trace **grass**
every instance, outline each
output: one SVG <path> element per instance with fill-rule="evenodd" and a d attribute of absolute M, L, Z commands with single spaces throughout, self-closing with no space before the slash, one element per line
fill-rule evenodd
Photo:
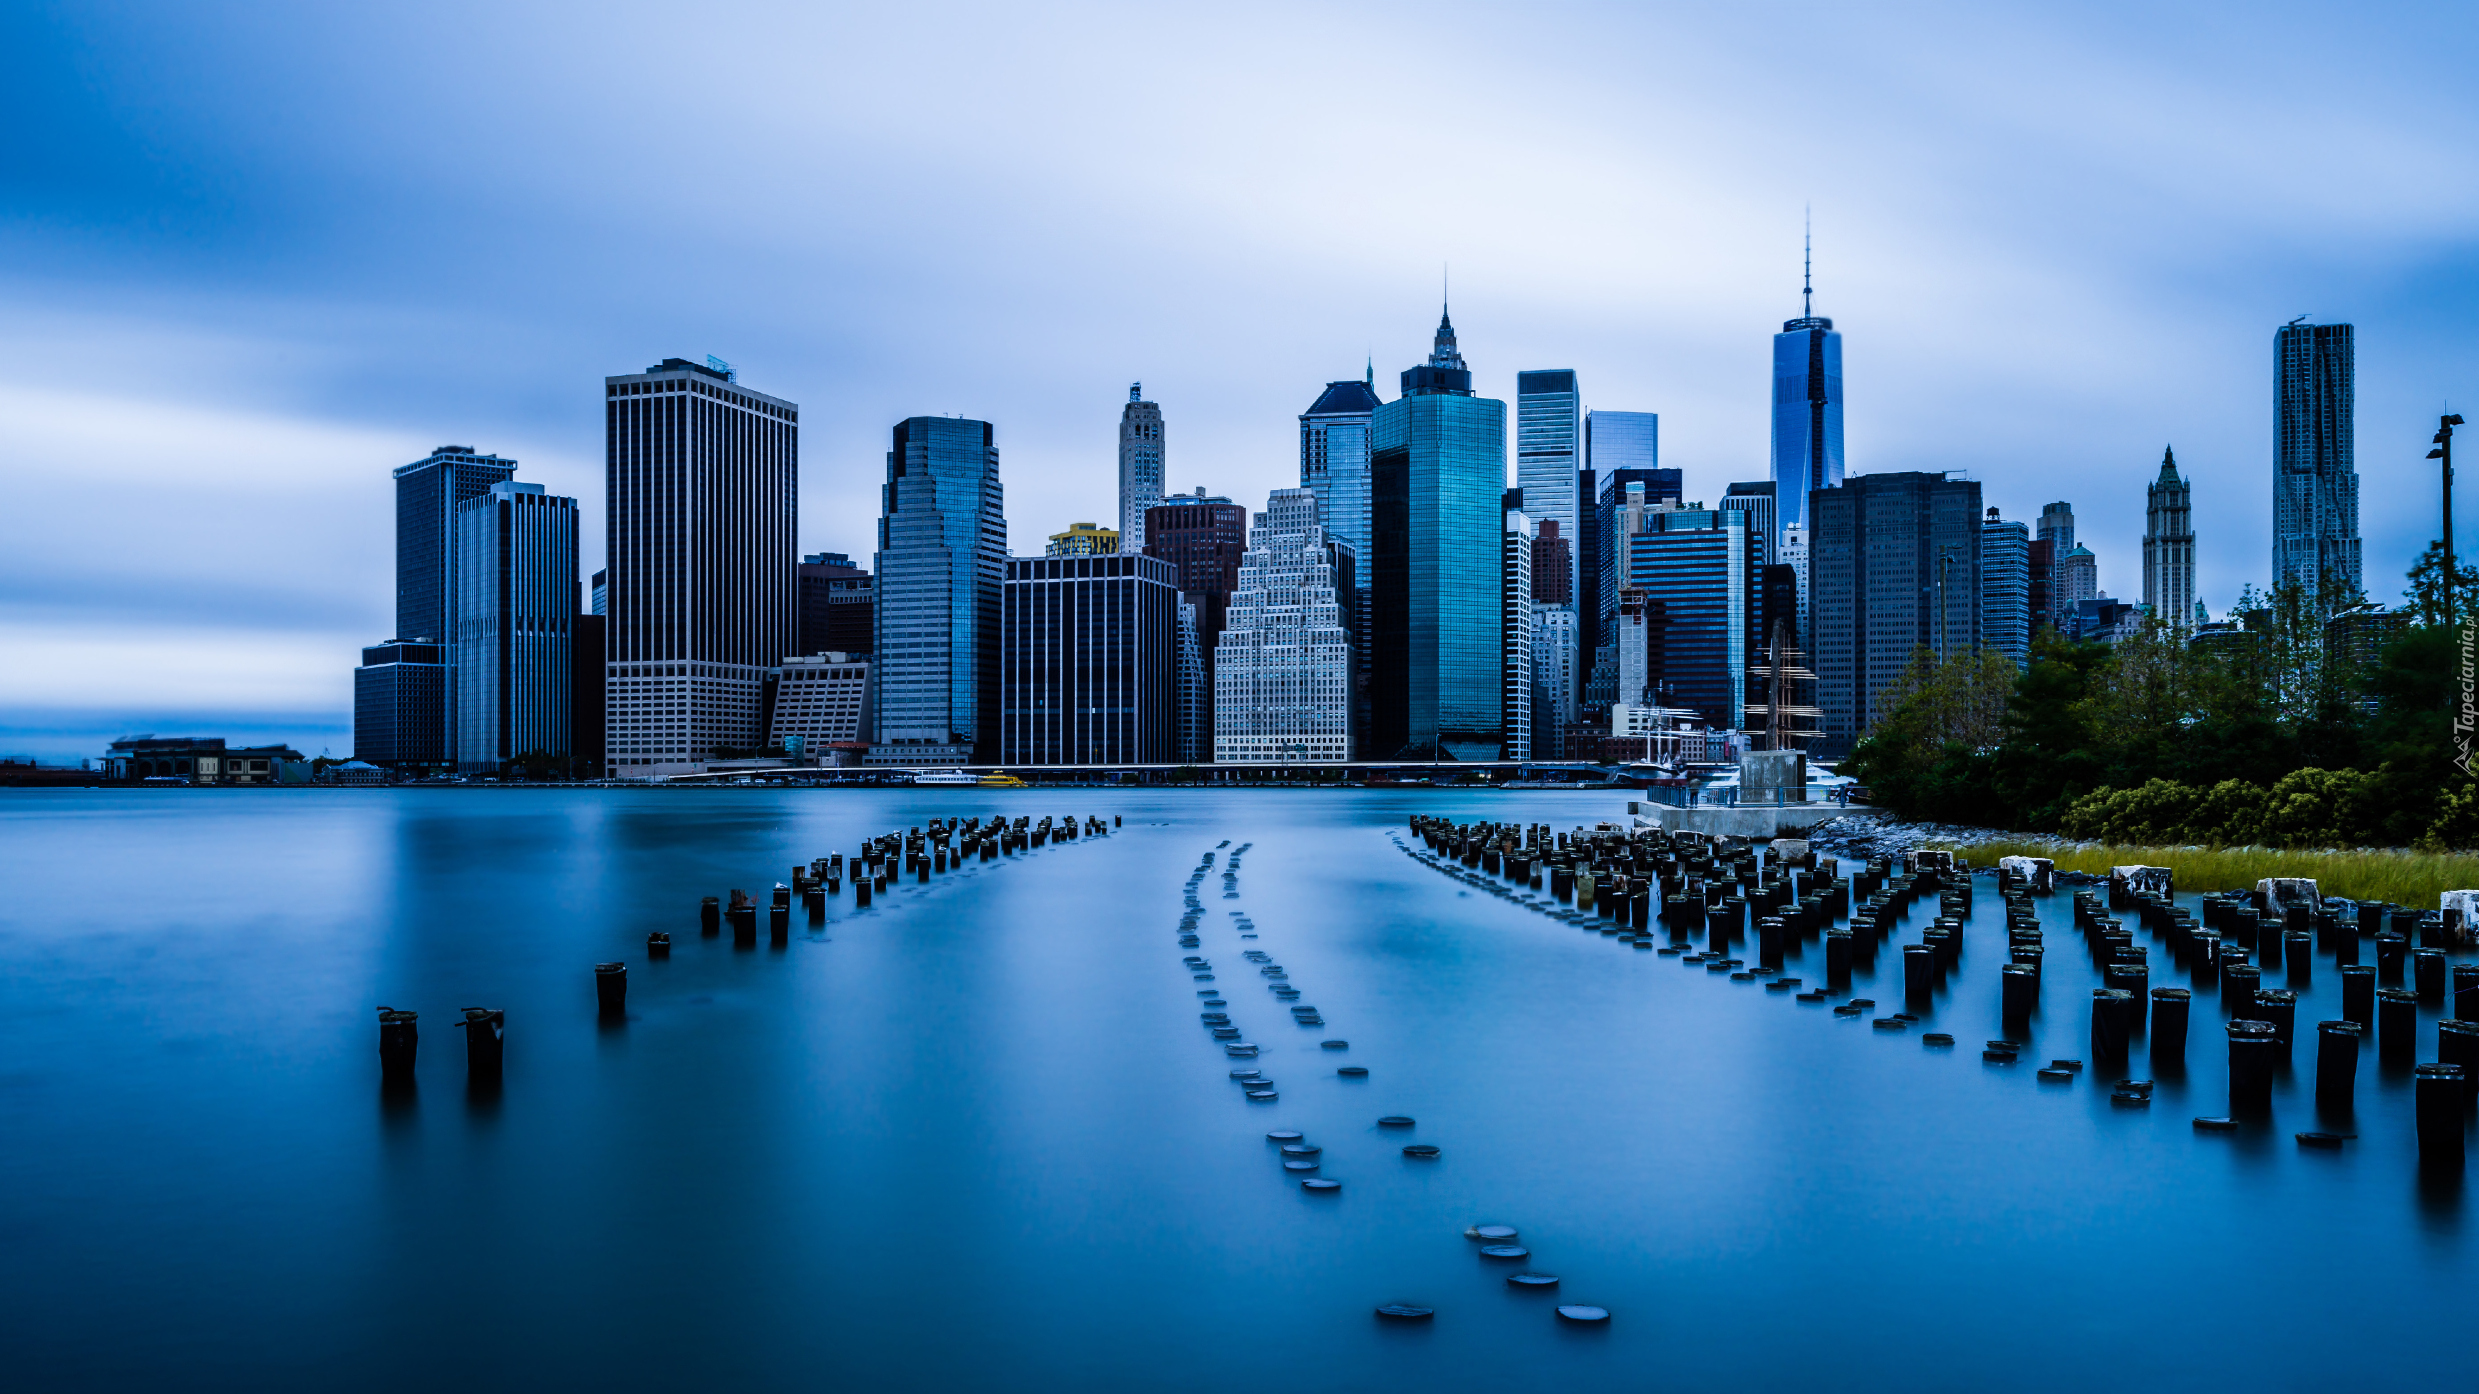
<path fill-rule="evenodd" d="M 2322 895 L 2388 902 L 2424 910 L 2434 909 L 2443 891 L 2479 888 L 2479 855 L 2381 850 L 2327 851 L 2282 851 L 2251 847 L 2229 848 L 2114 847 L 2091 843 L 1989 842 L 1953 848 L 1976 866 L 1993 865 L 1997 858 L 2009 855 L 2047 857 L 2060 869 L 2105 875 L 2111 866 L 2134 864 L 2169 867 L 2178 891 L 2252 890 L 2259 880 L 2271 877 L 2314 878 Z"/>

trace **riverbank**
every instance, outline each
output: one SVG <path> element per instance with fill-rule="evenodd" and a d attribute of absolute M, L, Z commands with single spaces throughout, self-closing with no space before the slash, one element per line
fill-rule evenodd
<path fill-rule="evenodd" d="M 1978 841 L 1967 846 L 1975 864 L 2010 854 L 2051 858 L 2058 870 L 2105 874 L 2111 866 L 2134 864 L 2169 867 L 2179 891 L 2251 890 L 2263 878 L 2292 877 L 2315 879 L 2322 894 L 2434 910 L 2442 892 L 2479 887 L 2479 855 L 2426 853 L 2388 849 L 2285 851 L 2260 848 L 2128 847 L 2017 839 Z"/>

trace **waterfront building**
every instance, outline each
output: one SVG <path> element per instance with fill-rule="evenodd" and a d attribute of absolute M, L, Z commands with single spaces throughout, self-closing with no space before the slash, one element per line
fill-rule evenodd
<path fill-rule="evenodd" d="M 1118 534 L 1123 549 L 1130 552 L 1144 552 L 1146 539 L 1146 513 L 1163 499 L 1166 482 L 1163 419 L 1158 404 L 1143 399 L 1141 383 L 1132 383 L 1119 430 L 1119 513 Z"/>
<path fill-rule="evenodd" d="M 2354 329 L 2350 323 L 2315 325 L 2294 321 L 2277 331 L 2275 343 L 2276 393 L 2272 578 L 2276 586 L 2295 580 L 2329 609 L 2355 602 L 2363 595 L 2358 517 L 2358 480 L 2354 466 Z"/>
<path fill-rule="evenodd" d="M 1197 605 L 1183 594 L 1178 603 L 1176 618 L 1174 677 L 1175 724 L 1178 744 L 1178 759 L 1184 764 L 1199 764 L 1211 758 L 1212 730 L 1206 725 L 1207 707 Z"/>
<path fill-rule="evenodd" d="M 871 574 L 843 553 L 821 552 L 804 556 L 798 566 L 799 620 L 797 650 L 805 654 L 834 651 L 868 654 L 874 645 L 874 591 Z"/>
<path fill-rule="evenodd" d="M 1979 570 L 1979 643 L 2007 655 L 2019 667 L 2027 663 L 2033 626 L 2030 591 L 2030 532 L 2023 521 L 2002 519 L 1998 507 L 1989 507 L 1982 522 Z"/>
<path fill-rule="evenodd" d="M 469 773 L 496 773 L 511 761 L 530 756 L 550 757 L 564 771 L 571 755 L 571 689 L 578 567 L 578 512 L 574 498 L 548 495 L 540 485 L 509 480 L 458 507 L 456 522 L 459 554 L 455 659 L 458 768 Z"/>
<path fill-rule="evenodd" d="M 1372 534 L 1370 555 L 1372 754 L 1379 758 L 1440 754 L 1459 760 L 1496 760 L 1507 742 L 1500 678 L 1503 617 L 1498 589 L 1473 582 L 1502 572 L 1506 439 L 1505 403 L 1474 396 L 1449 317 L 1442 317 L 1427 361 L 1402 373 L 1402 396 L 1377 408 L 1371 423 Z"/>
<path fill-rule="evenodd" d="M 1216 653 L 1213 758 L 1218 762 L 1340 762 L 1352 758 L 1355 672 L 1349 624 L 1348 553 L 1324 535 L 1313 489 L 1273 490 L 1266 510 L 1258 515 L 1239 572 Z"/>
<path fill-rule="evenodd" d="M 2196 545 L 2192 523 L 2190 486 L 2176 470 L 2173 451 L 2166 447 L 2159 475 L 2147 488 L 2146 530 L 2142 545 L 2143 605 L 2173 628 L 2184 631 L 2194 625 Z"/>
<path fill-rule="evenodd" d="M 1714 728 L 1735 729 L 1742 725 L 1750 642 L 1752 559 L 1756 550 L 1748 534 L 1749 511 L 1691 505 L 1646 514 L 1643 529 L 1628 538 L 1627 588 L 1644 596 L 1649 675 L 1657 669 L 1661 705 L 1695 710 Z"/>
<path fill-rule="evenodd" d="M 811 759 L 836 746 L 849 748 L 867 742 L 871 728 L 870 655 L 845 651 L 787 656 L 776 674 L 766 746 Z"/>
<path fill-rule="evenodd" d="M 1044 555 L 1053 557 L 1106 555 L 1121 551 L 1121 534 L 1116 530 L 1088 522 L 1074 522 L 1064 531 L 1050 535 Z"/>
<path fill-rule="evenodd" d="M 482 454 L 465 445 L 441 445 L 426 458 L 392 470 L 396 496 L 396 635 L 405 640 L 429 640 L 439 644 L 450 668 L 456 663 L 457 565 L 456 509 L 513 476 L 518 461 L 493 454 Z M 451 678 L 440 691 L 441 708 L 436 716 L 448 761 L 454 761 L 458 727 L 455 714 L 456 686 Z M 408 709 L 402 716 L 406 729 L 417 727 L 427 718 Z"/>
<path fill-rule="evenodd" d="M 1573 606 L 1540 602 L 1536 592 L 1532 623 L 1532 656 L 1534 683 L 1532 738 L 1533 759 L 1563 758 L 1565 730 L 1577 720 L 1582 681 L 1578 618 Z M 1536 587 L 1545 570 L 1539 563 L 1542 552 L 1536 537 L 1534 579 Z"/>
<path fill-rule="evenodd" d="M 445 771 L 454 762 L 445 725 L 451 671 L 445 644 L 428 639 L 397 639 L 361 649 L 361 664 L 354 672 L 354 753 L 357 759 L 378 767 L 410 773 Z"/>
<path fill-rule="evenodd" d="M 1522 493 L 1522 510 L 1540 534 L 1573 539 L 1581 526 L 1577 476 L 1583 465 L 1584 428 L 1577 374 L 1565 369 L 1525 371 L 1517 373 L 1515 444 L 1515 483 Z M 1573 557 L 1568 557 L 1568 575 L 1544 583 L 1534 556 L 1535 593 L 1573 594 L 1576 583 Z"/>
<path fill-rule="evenodd" d="M 761 710 L 765 678 L 797 644 L 797 406 L 737 384 L 730 370 L 670 357 L 640 373 L 606 377 L 606 556 L 609 578 L 607 725 L 613 775 L 644 780 L 701 770 L 719 749 L 754 749 L 762 741 Z"/>
<path fill-rule="evenodd" d="M 608 772 L 607 723 L 607 618 L 600 613 L 581 613 L 576 617 L 571 638 L 569 683 L 571 772 L 582 778 L 603 778 Z"/>
<path fill-rule="evenodd" d="M 1779 525 L 1809 524 L 1807 500 L 1816 491 L 1840 486 L 1844 479 L 1842 343 L 1831 319 L 1813 316 L 1812 280 L 1804 280 L 1802 317 L 1785 322 L 1773 341 L 1772 442 L 1771 460 Z"/>
<path fill-rule="evenodd" d="M 1500 645 L 1501 745 L 1499 759 L 1524 761 L 1533 758 L 1535 666 L 1534 661 L 1534 627 L 1535 604 L 1533 596 L 1534 524 L 1521 509 L 1505 510 L 1500 563 Z"/>
<path fill-rule="evenodd" d="M 1215 672 L 1219 642 L 1247 543 L 1248 511 L 1224 496 L 1210 495 L 1199 485 L 1192 494 L 1171 496 L 1147 512 L 1145 554 L 1171 562 L 1180 596 L 1195 607 L 1199 660 L 1194 721 L 1199 760 L 1211 759 L 1215 728 L 1214 708 L 1217 692 Z"/>
<path fill-rule="evenodd" d="M 874 731 L 869 763 L 900 766 L 990 763 L 997 757 L 1000 731 L 1000 630 L 1008 556 L 998 451 L 989 422 L 932 416 L 910 418 L 894 427 L 874 565 L 876 630 L 872 650 Z"/>
<path fill-rule="evenodd" d="M 309 782 L 309 764 L 299 752 L 285 745 L 230 748 L 224 738 L 177 737 L 166 738 L 147 735 L 113 740 L 100 762 L 104 777 L 114 780 L 176 779 L 199 785 L 254 785 Z"/>
<path fill-rule="evenodd" d="M 1002 628 L 998 763 L 1021 766 L 1170 764 L 1179 749 L 1175 693 L 1178 591 L 1174 566 L 1155 556 L 1115 554 L 1011 559 L 1006 563 Z"/>
<path fill-rule="evenodd" d="M 1981 507 L 1980 484 L 1936 473 L 1901 472 L 1852 476 L 1841 486 L 1811 494 L 1811 620 L 1823 726 L 1818 753 L 1838 757 L 1882 715 L 1878 697 L 1922 646 L 1950 654 L 1976 643 Z"/>

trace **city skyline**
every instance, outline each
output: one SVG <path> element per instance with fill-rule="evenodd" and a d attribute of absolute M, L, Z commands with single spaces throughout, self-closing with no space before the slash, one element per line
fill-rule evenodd
<path fill-rule="evenodd" d="M 0 579 L 0 748 L 89 751 L 96 736 L 195 722 L 342 751 L 348 695 L 332 656 L 391 635 L 384 560 L 361 543 L 388 515 L 365 466 L 409 461 L 444 439 L 527 461 L 528 477 L 579 501 L 587 571 L 600 568 L 599 434 L 584 384 L 618 364 L 717 352 L 807 409 L 798 549 L 865 556 L 888 423 L 943 412 L 996 422 L 1009 444 L 1013 554 L 1074 519 L 1111 519 L 1111 430 L 1128 382 L 1142 379 L 1182 439 L 1166 485 L 1252 499 L 1296 481 L 1296 415 L 1321 384 L 1415 357 L 1448 261 L 1481 395 L 1513 402 L 1518 370 L 1572 366 L 1591 406 L 1657 412 L 1690 499 L 1767 475 L 1770 335 L 1797 312 L 1801 208 L 1816 208 L 1816 310 L 1847 335 L 1849 473 L 1971 469 L 2007 517 L 2032 517 L 2067 476 L 2108 593 L 2138 594 L 2143 481 L 2163 439 L 2220 515 L 2200 520 L 2199 597 L 2221 614 L 2271 553 L 2266 337 L 2300 312 L 2355 325 L 2366 586 L 2385 599 L 2433 527 L 2425 435 L 2479 358 L 2461 331 L 2473 101 L 2400 79 L 2475 26 L 2459 11 L 2376 15 L 2342 33 L 2300 11 L 2255 15 L 2237 41 L 2208 19 L 1816 17 L 1850 71 L 1816 88 L 1759 98 L 1774 50 L 1757 17 L 1580 10 L 1557 44 L 1441 22 L 1402 54 L 1377 16 L 1335 16 L 1316 54 L 1292 54 L 1284 16 L 1126 24 L 1082 14 L 1045 27 L 998 13 L 952 60 L 974 95 L 890 132 L 878 121 L 894 77 L 874 63 L 914 22 L 879 14 L 842 25 L 759 6 L 769 51 L 662 45 L 624 23 L 589 38 L 531 18 L 327 16 L 312 25 L 164 13 L 17 16 L 24 118 L 41 137 L 6 189 L 5 330 L 19 352 L 0 428 L 22 517 L 71 520 L 102 493 L 134 551 L 111 560 L 69 526 L 21 530 Z M 1395 110 L 1445 82 L 1478 162 L 1547 157 L 1597 195 L 1552 217 L 1519 201 L 1491 208 L 1369 162 Z M 647 84 L 734 135 L 724 164 L 656 160 L 601 131 L 637 131 Z M 402 61 L 433 61 L 493 83 L 492 109 L 402 123 L 376 77 Z M 1578 39 L 1644 55 L 1660 83 L 1571 64 Z M 1133 99 L 1164 112 L 1115 146 L 1085 138 Z M 705 248 L 684 278 L 626 273 L 670 245 Z M 924 164 L 957 176 L 904 200 L 883 195 Z M 794 191 L 760 209 L 741 185 L 765 169 Z M 2277 176 L 2305 160 L 2324 172 L 2305 195 Z M 808 80 L 748 82 L 747 61 Z"/>

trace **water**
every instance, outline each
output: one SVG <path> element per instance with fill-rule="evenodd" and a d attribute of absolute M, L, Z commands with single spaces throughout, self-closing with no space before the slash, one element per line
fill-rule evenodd
<path fill-rule="evenodd" d="M 2054 898 L 2045 1018 L 2022 1066 L 1986 1067 L 2003 933 L 1987 881 L 1959 976 L 1929 1023 L 1894 1036 L 1475 892 L 1396 848 L 1408 812 L 1580 824 L 1623 807 L 1606 793 L 962 791 L 171 791 L 19 793 L 0 801 L 0 1351 L 14 1388 L 1161 1389 L 1772 1389 L 1873 1381 L 1915 1391 L 2360 1386 L 2391 1378 L 2470 1387 L 2471 1225 L 2461 1190 L 2418 1182 L 2407 1088 L 2364 1053 L 2354 1120 L 2314 1117 L 2310 1027 L 2267 1131 L 2199 1137 L 2188 1120 L 2226 1111 L 2218 1002 L 2198 995 L 2187 1078 L 2163 1073 L 2148 1111 L 2114 1108 L 2092 1073 L 2061 1090 L 2031 1076 L 2051 1056 L 2085 1057 L 2090 964 Z M 972 868 L 794 932 L 782 951 L 698 935 L 697 898 L 786 880 L 790 866 L 895 826 L 995 812 L 1124 815 L 1120 832 Z M 1220 989 L 1282 1098 L 1248 1104 L 1197 1019 L 1202 988 Z M 496 1098 L 468 1095 L 455 1008 L 508 1009 L 507 1079 Z M 381 1098 L 374 1007 L 422 1012 L 418 1095 Z M 1229 901 L 1217 852 L 1199 949 L 1176 946 L 1183 884 L 1205 850 L 1251 843 Z M 1513 1223 L 1557 1294 L 1516 1293 L 1461 1231 Z M 1303 1129 L 1341 1193 L 1303 1194 L 1263 1134 Z M 1241 953 L 1264 948 L 1327 1023 L 1299 1029 Z M 590 965 L 630 962 L 629 1019 L 597 1024 Z M 2322 960 L 2298 1020 L 2338 1017 L 2339 974 Z M 1899 1009 L 1899 951 L 1854 989 Z M 1384 1301 L 1435 1306 L 1425 1328 L 1375 1324 Z M 1561 1326 L 1558 1301 L 1608 1306 L 1606 1329 Z M 2294 1130 L 2358 1132 L 2339 1154 L 2298 1149 Z M 674 957 L 648 963 L 645 934 L 669 929 Z M 1185 953 L 1210 958 L 1216 982 L 1192 983 Z M 1822 980 L 1820 947 L 1788 971 Z"/>

